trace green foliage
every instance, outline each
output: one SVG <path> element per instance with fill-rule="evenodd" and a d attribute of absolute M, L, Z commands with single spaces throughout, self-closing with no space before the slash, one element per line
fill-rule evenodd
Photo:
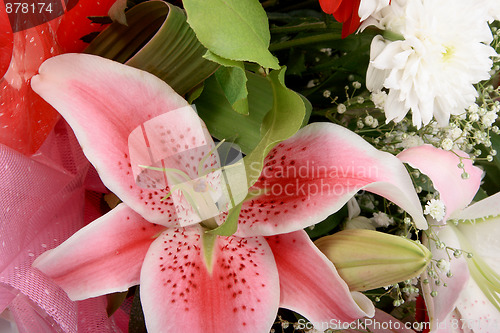
<path fill-rule="evenodd" d="M 184 0 L 183 4 L 188 16 L 188 22 L 192 27 L 201 43 L 212 53 L 220 57 L 231 60 L 255 62 L 266 68 L 279 69 L 278 60 L 268 51 L 270 36 L 266 14 L 260 3 L 256 0 Z"/>
<path fill-rule="evenodd" d="M 284 83 L 285 67 L 279 71 L 274 71 L 268 76 L 271 82 L 272 89 L 274 98 L 273 103 L 273 107 L 263 120 L 262 125 L 262 138 L 253 151 L 245 157 L 245 165 L 247 173 L 247 181 L 250 186 L 254 184 L 260 175 L 263 165 L 263 160 L 270 150 L 277 144 L 295 134 L 302 126 L 306 113 L 306 109 L 303 101 L 299 94 L 287 88 Z"/>

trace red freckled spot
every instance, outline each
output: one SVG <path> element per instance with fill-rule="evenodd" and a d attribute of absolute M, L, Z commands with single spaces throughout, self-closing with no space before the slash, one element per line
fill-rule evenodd
<path fill-rule="evenodd" d="M 236 313 L 237 312 L 237 308 L 233 308 L 233 312 Z"/>
<path fill-rule="evenodd" d="M 175 303 L 175 299 L 173 299 L 172 298 L 171 303 Z"/>

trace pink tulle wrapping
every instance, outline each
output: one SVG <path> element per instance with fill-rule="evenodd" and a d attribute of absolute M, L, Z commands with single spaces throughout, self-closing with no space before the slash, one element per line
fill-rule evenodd
<path fill-rule="evenodd" d="M 0 313 L 7 308 L 16 322 L 20 332 L 124 332 L 126 325 L 122 317 L 120 327 L 106 315 L 106 298 L 102 297 L 76 302 L 71 301 L 61 289 L 40 272 L 30 266 L 36 257 L 48 249 L 54 248 L 83 226 L 101 214 L 98 205 L 98 193 L 86 191 L 86 187 L 94 190 L 106 190 L 94 173 L 88 174 L 90 165 L 84 156 L 71 130 L 64 121 L 60 121 L 38 153 L 29 158 L 5 146 L 0 145 L 0 248 Z"/>

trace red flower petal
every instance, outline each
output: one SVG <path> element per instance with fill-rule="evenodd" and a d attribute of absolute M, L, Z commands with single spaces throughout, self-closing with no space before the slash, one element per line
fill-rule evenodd
<path fill-rule="evenodd" d="M 322 9 L 325 13 L 333 15 L 338 22 L 343 22 L 342 37 L 343 38 L 347 37 L 350 34 L 356 31 L 360 25 L 360 18 L 358 13 L 360 4 L 360 0 L 320 0 L 320 4 Z"/>
<path fill-rule="evenodd" d="M 79 38 L 91 32 L 102 30 L 104 26 L 92 23 L 86 16 L 94 16 L 105 15 L 115 0 L 102 0 L 98 2 L 87 0 L 80 0 L 76 6 L 72 8 L 63 16 L 37 26 L 13 33 L 3 3 L 0 7 L 0 31 L 8 31 L 0 36 L 0 73 L 3 77 L 0 81 L 0 104 L 1 108 L 0 117 L 0 142 L 25 154 L 29 155 L 37 151 L 60 117 L 55 110 L 31 90 L 30 79 L 36 72 L 43 61 L 53 56 L 66 52 L 81 52 L 86 46 Z"/>

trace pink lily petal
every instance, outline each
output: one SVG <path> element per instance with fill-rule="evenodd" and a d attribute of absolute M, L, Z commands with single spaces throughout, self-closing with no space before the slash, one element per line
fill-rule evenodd
<path fill-rule="evenodd" d="M 153 243 L 146 256 L 141 273 L 141 300 L 148 330 L 154 332 L 267 332 L 271 328 L 277 312 L 279 299 L 279 283 L 276 267 L 271 250 L 263 237 L 248 238 L 228 237 L 216 238 L 212 260 L 213 264 L 211 273 L 207 268 L 204 257 L 204 252 L 208 248 L 203 246 L 201 236 L 204 231 L 199 225 L 184 229 L 168 229 Z"/>
<path fill-rule="evenodd" d="M 110 212 L 80 230 L 55 249 L 45 252 L 37 258 L 33 265 L 54 280 L 68 295 L 74 301 L 118 291 L 125 291 L 131 286 L 139 284 L 141 266 L 147 251 L 155 236 L 166 228 L 151 224 L 124 204 L 120 204 Z"/>
<path fill-rule="evenodd" d="M 465 153 L 460 151 L 451 152 L 436 148 L 430 145 L 423 145 L 416 147 L 410 148 L 400 153 L 397 157 L 402 161 L 413 167 L 418 169 L 432 180 L 434 187 L 440 194 L 440 199 L 445 205 L 446 209 L 445 216 L 442 222 L 443 223 L 449 218 L 452 213 L 464 208 L 471 202 L 480 186 L 482 170 L 472 165 L 471 161 Z M 465 170 L 469 175 L 469 179 L 462 179 L 462 172 L 464 171 L 456 166 L 460 163 L 460 159 L 457 154 L 463 157 L 462 162 L 465 166 Z"/>
<path fill-rule="evenodd" d="M 348 330 L 342 330 L 342 333 L 357 333 L 361 332 L 384 333 L 415 333 L 415 331 L 411 329 L 413 323 L 404 323 L 385 312 L 381 310 L 376 308 L 375 310 L 375 314 L 373 318 L 365 318 L 361 319 L 359 323 L 352 324 Z"/>
<path fill-rule="evenodd" d="M 457 309 L 454 309 L 446 319 L 437 326 L 435 330 L 431 331 L 434 333 L 475 333 L 471 330 L 465 326 L 464 320 Z"/>
<path fill-rule="evenodd" d="M 454 212 L 450 217 L 451 218 L 459 220 L 477 220 L 484 219 L 490 217 L 495 217 L 500 215 L 500 192 L 497 193 L 482 200 L 471 205 L 463 210 Z"/>
<path fill-rule="evenodd" d="M 366 316 L 371 317 L 375 314 L 372 302 L 359 292 L 351 293 L 347 285 L 338 274 L 334 266 L 316 247 L 305 232 L 301 230 L 292 233 L 266 237 L 275 257 L 280 279 L 280 307 L 288 308 L 303 315 L 319 328 L 326 329 L 326 327 L 321 327 L 321 323 L 330 323 L 331 319 L 349 323 L 355 320 Z"/>
<path fill-rule="evenodd" d="M 266 191 L 243 204 L 237 235 L 270 235 L 295 231 L 319 222 L 342 207 L 357 192 L 362 189 L 384 196 L 406 210 L 414 219 L 417 226 L 422 229 L 427 228 L 427 223 L 423 217 L 420 203 L 409 176 L 403 164 L 391 154 L 377 150 L 356 134 L 343 127 L 329 123 L 314 123 L 305 127 L 292 137 L 271 150 L 265 160 L 265 166 L 257 183 L 249 190 L 249 194 Z"/>
<path fill-rule="evenodd" d="M 498 332 L 498 329 L 500 321 L 500 313 L 498 310 L 488 299 L 482 292 L 474 279 L 470 279 L 468 283 L 461 294 L 457 304 L 457 311 L 460 315 L 462 320 L 460 321 L 464 326 L 464 328 L 473 330 L 474 333 L 487 333 Z"/>
<path fill-rule="evenodd" d="M 485 219 L 484 221 L 479 218 L 477 220 L 470 222 L 460 222 L 457 226 L 457 231 L 466 241 L 467 250 L 471 251 L 474 255 L 479 257 L 484 260 L 487 265 L 493 269 L 496 274 L 500 275 L 500 262 L 497 255 L 500 253 L 500 216 L 496 216 Z M 499 196 L 496 194 L 496 201 L 498 201 Z M 481 201 L 487 200 L 494 197 L 494 196 Z"/>
<path fill-rule="evenodd" d="M 467 284 L 470 276 L 466 259 L 462 256 L 458 258 L 451 256 L 451 260 L 447 250 L 437 248 L 435 242 L 431 242 L 432 246 L 430 248 L 433 255 L 433 259 L 438 260 L 444 259 L 450 262 L 450 270 L 453 275 L 452 277 L 447 277 L 446 273 L 439 270 L 435 271 L 439 275 L 440 285 L 436 285 L 433 279 L 429 277 L 424 272 L 424 278 L 429 279 L 430 284 L 422 284 L 423 294 L 428 312 L 430 322 L 433 328 L 436 328 L 439 323 L 445 322 L 446 319 L 455 308 L 458 299 L 462 291 Z M 438 235 L 439 239 L 447 246 L 454 248 L 460 248 L 460 242 L 451 226 L 445 226 L 439 230 Z M 429 294 L 433 291 L 437 291 L 437 295 L 433 297 Z M 442 286 L 446 283 L 447 287 Z"/>
<path fill-rule="evenodd" d="M 404 323 L 395 318 L 387 313 L 379 309 L 375 309 L 375 315 L 373 320 L 369 319 L 365 319 L 364 321 L 370 331 L 374 333 L 415 333 L 415 331 L 409 328 L 411 323 Z M 380 323 L 386 323 L 388 329 L 384 328 L 384 326 Z"/>
<path fill-rule="evenodd" d="M 100 57 L 83 54 L 66 54 L 46 60 L 39 69 L 40 74 L 32 78 L 32 88 L 59 111 L 72 127 L 87 157 L 96 168 L 105 185 L 133 209 L 149 221 L 170 226 L 176 219 L 172 200 L 161 200 L 169 191 L 164 188 L 142 189 L 136 184 L 132 168 L 128 143 L 129 134 L 147 121 L 167 112 L 187 107 L 187 102 L 165 83 L 153 75 Z M 199 119 L 194 116 L 187 116 L 184 120 L 169 127 L 170 131 L 163 130 L 165 144 L 172 146 L 172 142 L 183 147 L 186 141 L 200 146 L 206 143 L 206 139 L 188 135 L 190 126 L 199 126 Z"/>

